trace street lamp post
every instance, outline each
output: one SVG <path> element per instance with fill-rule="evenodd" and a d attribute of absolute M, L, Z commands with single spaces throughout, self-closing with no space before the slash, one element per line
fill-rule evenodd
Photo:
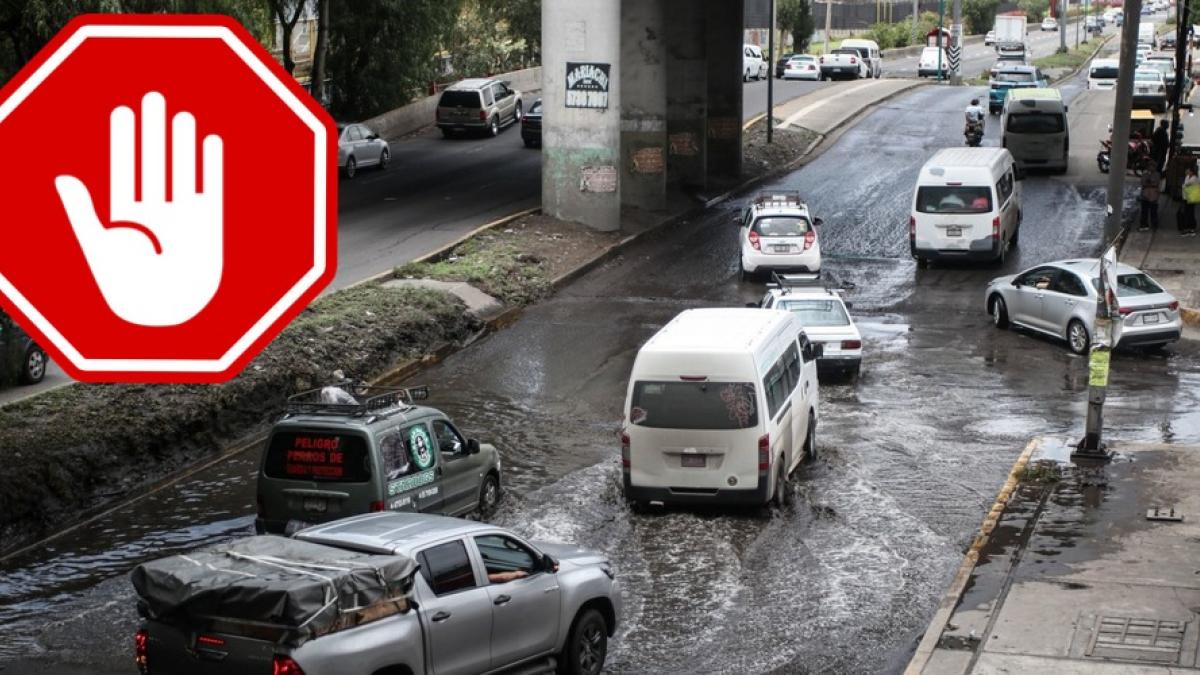
<path fill-rule="evenodd" d="M 943 80 L 942 72 L 942 55 L 944 48 L 943 39 L 945 4 L 945 0 L 939 0 L 939 16 L 937 42 L 938 51 L 937 74 L 937 79 L 939 83 Z"/>

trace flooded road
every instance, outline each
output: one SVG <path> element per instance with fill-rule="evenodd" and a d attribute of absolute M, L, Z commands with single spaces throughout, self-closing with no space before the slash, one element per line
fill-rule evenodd
<path fill-rule="evenodd" d="M 627 377 L 639 345 L 683 308 L 739 305 L 761 298 L 762 285 L 737 282 L 736 201 L 655 235 L 526 313 L 516 324 L 421 374 L 436 405 L 458 420 L 468 434 L 496 444 L 504 456 L 507 497 L 495 520 L 533 538 L 575 542 L 609 552 L 625 586 L 625 617 L 610 651 L 609 670 L 620 673 L 895 672 L 902 668 L 1001 483 L 1030 435 L 1081 433 L 1086 402 L 1087 364 L 1056 341 L 992 327 L 983 309 L 982 289 L 989 279 L 1049 260 L 1098 252 L 1104 187 L 1098 176 L 1031 177 L 1025 181 L 1021 247 L 1002 268 L 916 269 L 908 254 L 906 223 L 918 167 L 938 148 L 959 143 L 963 107 L 980 90 L 927 88 L 895 99 L 866 117 L 810 165 L 771 186 L 800 190 L 824 224 L 821 243 L 828 279 L 846 290 L 865 342 L 863 372 L 858 382 L 821 383 L 820 460 L 797 473 L 794 504 L 781 512 L 670 511 L 631 515 L 621 499 L 617 436 Z M 251 531 L 256 455 L 250 453 L 201 472 L 45 549 L 10 560 L 0 568 L 0 665 L 4 672 L 132 672 L 133 596 L 125 574 L 134 564 Z M 1159 354 L 1117 354 L 1105 418 L 1109 435 L 1123 439 L 1200 442 L 1200 348 L 1184 341 Z M 990 127 L 987 144 L 998 145 L 998 130 Z"/>

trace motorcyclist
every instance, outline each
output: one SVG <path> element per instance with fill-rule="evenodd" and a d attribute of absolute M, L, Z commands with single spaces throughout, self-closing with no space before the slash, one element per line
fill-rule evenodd
<path fill-rule="evenodd" d="M 979 98 L 971 99 L 970 105 L 964 111 L 966 125 L 964 129 L 964 134 L 968 132 L 973 124 L 977 124 L 982 132 L 985 123 L 986 113 L 979 103 Z"/>

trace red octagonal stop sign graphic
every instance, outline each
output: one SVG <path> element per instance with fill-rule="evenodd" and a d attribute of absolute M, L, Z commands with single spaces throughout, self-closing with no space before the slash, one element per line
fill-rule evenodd
<path fill-rule="evenodd" d="M 336 131 L 328 116 L 241 26 L 226 17 L 90 15 L 73 20 L 0 94 L 0 302 L 74 378 L 89 381 L 219 382 L 236 375 L 333 277 L 336 266 Z"/>

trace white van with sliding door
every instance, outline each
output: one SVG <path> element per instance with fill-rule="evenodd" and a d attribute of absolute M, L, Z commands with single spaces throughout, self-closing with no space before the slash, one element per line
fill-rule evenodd
<path fill-rule="evenodd" d="M 816 363 L 822 349 L 809 341 L 796 314 L 785 310 L 738 309 L 687 309 L 662 328 L 639 351 L 630 377 L 621 436 L 624 495 L 634 507 L 647 504 L 783 504 L 788 497 L 787 479 L 803 459 L 815 457 L 818 398 Z"/>
<path fill-rule="evenodd" d="M 1087 83 L 1087 89 L 1112 90 L 1116 85 L 1119 67 L 1119 60 L 1115 59 L 1094 59 L 1090 65 Z"/>
<path fill-rule="evenodd" d="M 1008 149 L 991 147 L 941 149 L 922 167 L 915 188 L 909 226 L 910 252 L 920 267 L 931 261 L 980 261 L 1003 262 L 1010 248 L 1017 244 L 1021 219 L 1021 191 L 1019 182 L 1023 177 Z"/>

